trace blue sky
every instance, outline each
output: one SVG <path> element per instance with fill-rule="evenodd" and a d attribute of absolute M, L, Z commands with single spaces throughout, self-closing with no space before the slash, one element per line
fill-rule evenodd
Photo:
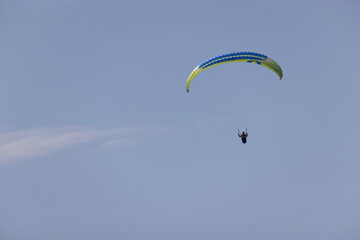
<path fill-rule="evenodd" d="M 359 140 L 360 128 L 358 55 L 360 51 L 360 4 L 356 1 L 164 1 L 160 0 L 146 1 L 3 0 L 0 4 L 0 108 L 2 112 L 0 120 L 0 239 L 12 240 L 73 239 L 254 239 L 341 239 L 354 240 L 360 237 L 360 160 Z M 285 75 L 280 82 L 275 73 L 254 64 L 233 64 L 221 65 L 200 73 L 191 85 L 189 94 L 185 90 L 186 79 L 195 66 L 212 56 L 235 51 L 253 51 L 267 55 L 279 63 Z M 249 128 L 249 142 L 244 145 L 237 136 L 237 129 Z"/>

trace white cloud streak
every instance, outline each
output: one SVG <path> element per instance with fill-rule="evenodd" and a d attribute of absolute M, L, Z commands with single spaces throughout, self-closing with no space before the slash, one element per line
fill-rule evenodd
<path fill-rule="evenodd" d="M 99 149 L 103 149 L 139 144 L 141 139 L 139 136 L 147 135 L 147 136 L 160 133 L 166 133 L 171 128 L 149 128 L 137 126 L 133 126 L 131 127 L 118 128 L 103 130 L 95 130 L 90 128 L 80 127 L 39 128 L 20 130 L 0 133 L 0 164 L 8 164 L 18 160 L 22 160 L 50 155 L 60 151 L 87 143 L 98 143 Z"/>

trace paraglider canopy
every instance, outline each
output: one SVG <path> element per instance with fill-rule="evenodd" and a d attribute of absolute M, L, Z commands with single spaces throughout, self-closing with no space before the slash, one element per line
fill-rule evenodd
<path fill-rule="evenodd" d="M 220 64 L 234 62 L 242 62 L 255 63 L 263 66 L 268 68 L 277 74 L 281 79 L 283 75 L 281 67 L 272 59 L 264 55 L 258 53 L 248 52 L 238 52 L 234 53 L 230 53 L 222 55 L 217 56 L 210 59 L 197 66 L 191 73 L 187 80 L 186 85 L 186 91 L 189 92 L 190 84 L 197 75 L 204 70 Z"/>

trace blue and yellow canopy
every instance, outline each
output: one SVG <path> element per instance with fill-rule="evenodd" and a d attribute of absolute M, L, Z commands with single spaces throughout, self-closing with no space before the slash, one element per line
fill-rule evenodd
<path fill-rule="evenodd" d="M 210 59 L 197 66 L 191 73 L 187 80 L 186 85 L 186 89 L 188 93 L 190 84 L 195 77 L 201 72 L 207 69 L 220 64 L 232 62 L 243 62 L 256 63 L 263 66 L 268 68 L 276 73 L 281 79 L 283 75 L 281 67 L 273 60 L 264 55 L 258 53 L 248 52 L 237 52 L 235 53 L 231 53 L 218 56 Z"/>

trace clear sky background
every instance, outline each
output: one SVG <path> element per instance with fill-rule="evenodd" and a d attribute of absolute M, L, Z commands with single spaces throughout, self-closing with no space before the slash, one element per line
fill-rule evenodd
<path fill-rule="evenodd" d="M 360 108 L 359 79 L 360 1 L 234 1 L 154 0 L 150 1 L 38 0 L 0 0 L 0 240 L 122 239 L 131 240 L 155 239 L 159 240 L 238 239 L 302 240 L 306 239 L 329 240 L 360 240 Z M 185 90 L 186 79 L 195 66 L 212 56 L 235 51 L 253 51 L 267 55 L 279 63 L 285 73 L 282 81 L 271 71 L 255 64 L 237 63 L 221 65 L 203 72 L 193 81 L 188 94 Z M 248 127 L 249 131 L 248 143 L 243 145 L 235 133 Z"/>

